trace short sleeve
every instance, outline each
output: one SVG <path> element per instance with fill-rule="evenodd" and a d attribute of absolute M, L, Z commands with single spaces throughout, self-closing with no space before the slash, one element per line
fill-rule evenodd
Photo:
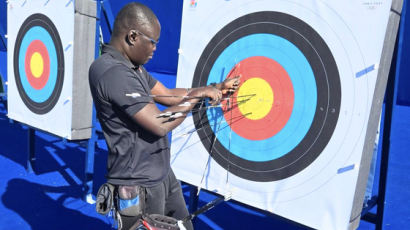
<path fill-rule="evenodd" d="M 147 80 L 148 85 L 151 90 L 154 87 L 158 80 L 156 79 L 148 72 L 146 70 L 143 66 L 139 67 L 142 69 L 143 74 Z"/>
<path fill-rule="evenodd" d="M 145 79 L 140 77 L 127 68 L 116 67 L 105 73 L 111 76 L 105 76 L 104 86 L 107 98 L 109 102 L 110 102 L 131 117 L 143 108 L 146 104 L 154 102 L 150 95 L 150 89 L 148 81 Z"/>

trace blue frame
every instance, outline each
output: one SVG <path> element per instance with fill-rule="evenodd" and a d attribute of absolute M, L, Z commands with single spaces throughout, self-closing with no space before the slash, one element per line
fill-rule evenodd
<path fill-rule="evenodd" d="M 87 147 L 85 159 L 85 168 L 83 186 L 84 195 L 83 199 L 89 203 L 94 203 L 95 201 L 92 195 L 93 184 L 94 164 L 95 147 L 97 143 L 98 139 L 97 129 L 98 125 L 98 121 L 96 117 L 96 112 L 93 104 L 92 121 L 92 125 L 91 136 L 87 143 Z M 105 22 L 107 26 L 110 33 L 112 32 L 112 28 L 114 20 L 111 9 L 110 4 L 108 0 L 103 0 L 101 1 L 96 1 L 97 5 L 96 25 L 95 44 L 95 58 L 98 58 L 100 54 L 100 27 L 102 27 L 102 17 L 104 14 Z"/>

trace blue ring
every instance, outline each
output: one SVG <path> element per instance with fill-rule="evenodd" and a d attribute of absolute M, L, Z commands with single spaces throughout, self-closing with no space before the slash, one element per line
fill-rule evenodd
<path fill-rule="evenodd" d="M 34 26 L 27 31 L 22 40 L 21 46 L 18 57 L 20 77 L 23 88 L 26 93 L 34 102 L 39 103 L 45 102 L 52 94 L 54 90 L 56 84 L 57 76 L 57 53 L 52 39 L 48 32 L 43 28 L 39 26 Z M 50 73 L 49 78 L 46 84 L 42 89 L 38 90 L 32 87 L 28 81 L 25 70 L 25 59 L 28 47 L 33 40 L 39 40 L 44 43 L 47 49 L 49 55 L 50 61 Z"/>
<path fill-rule="evenodd" d="M 225 120 L 221 110 L 215 111 L 208 110 L 207 115 L 211 125 L 212 130 L 216 133 L 219 141 L 225 148 L 235 155 L 244 159 L 258 162 L 274 160 L 287 154 L 299 144 L 308 132 L 314 118 L 317 102 L 317 90 L 315 77 L 312 69 L 307 59 L 297 47 L 287 40 L 276 35 L 259 33 L 242 37 L 231 44 L 222 52 L 215 62 L 210 72 L 208 79 L 208 83 L 222 81 L 221 76 L 226 75 L 235 65 L 242 60 L 254 56 L 263 56 L 274 60 L 280 64 L 287 72 L 290 77 L 294 91 L 295 96 L 293 109 L 289 120 L 283 128 L 275 135 L 267 139 L 261 140 L 251 140 L 243 138 L 234 132 L 229 126 L 229 122 Z M 242 143 L 239 145 L 231 145 L 230 143 Z"/>

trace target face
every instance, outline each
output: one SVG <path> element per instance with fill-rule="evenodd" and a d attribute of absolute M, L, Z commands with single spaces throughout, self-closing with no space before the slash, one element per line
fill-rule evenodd
<path fill-rule="evenodd" d="M 370 9 L 361 1 L 329 1 L 249 0 L 227 1 L 199 1 L 195 7 L 184 4 L 178 65 L 177 88 L 186 88 L 210 85 L 238 75 L 242 75 L 240 87 L 229 100 L 223 99 L 220 107 L 205 107 L 201 104 L 172 132 L 171 164 L 178 179 L 222 195 L 230 194 L 234 200 L 256 207 L 316 229 L 346 229 L 350 225 L 355 195 L 360 194 L 358 181 L 363 158 L 364 145 L 370 124 L 369 117 L 378 74 L 375 70 L 380 60 L 391 1 L 381 1 L 376 9 Z"/>
<path fill-rule="evenodd" d="M 234 20 L 221 29 L 211 40 L 202 53 L 195 70 L 192 87 L 203 86 L 242 74 L 240 89 L 233 95 L 232 110 L 199 110 L 193 115 L 194 123 L 201 141 L 216 162 L 230 172 L 242 178 L 262 182 L 279 180 L 290 177 L 307 167 L 320 155 L 332 136 L 339 116 L 341 100 L 341 89 L 339 72 L 332 54 L 326 43 L 318 33 L 306 23 L 291 15 L 282 12 L 267 11 L 248 14 Z"/>
<path fill-rule="evenodd" d="M 58 32 L 52 21 L 44 14 L 37 13 L 30 16 L 24 21 L 17 34 L 14 50 L 14 57 L 13 61 L 15 81 L 19 95 L 24 103 L 33 113 L 40 114 L 46 114 L 53 109 L 59 98 L 62 90 L 64 79 L 64 55 L 61 40 Z"/>

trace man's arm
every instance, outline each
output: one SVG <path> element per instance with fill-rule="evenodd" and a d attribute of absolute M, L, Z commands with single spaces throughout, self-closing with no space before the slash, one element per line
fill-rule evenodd
<path fill-rule="evenodd" d="M 154 98 L 155 102 L 168 106 L 176 105 L 181 104 L 183 100 L 182 96 L 186 96 L 193 89 L 177 88 L 173 89 L 169 89 L 162 84 L 161 82 L 157 81 L 157 82 L 153 88 L 151 89 L 151 93 L 154 95 L 160 95 L 175 96 L 173 97 L 158 97 Z M 232 78 L 226 79 L 222 82 L 214 85 L 214 87 L 223 92 L 221 93 L 223 94 L 231 93 L 233 92 L 238 88 L 240 81 L 240 76 Z"/>
<path fill-rule="evenodd" d="M 180 124 L 185 119 L 186 115 L 195 105 L 202 98 L 209 98 L 216 103 L 220 100 L 222 96 L 222 92 L 214 87 L 207 86 L 209 87 L 203 87 L 191 89 L 191 91 L 187 95 L 191 97 L 183 99 L 179 98 L 179 101 L 177 105 L 174 105 L 162 111 L 159 110 L 155 104 L 149 103 L 146 105 L 133 116 L 134 121 L 140 125 L 140 126 L 156 135 L 161 136 L 165 136 L 168 132 L 172 130 Z M 170 117 L 160 117 L 159 114 L 167 112 L 180 112 L 182 115 L 176 118 L 170 119 Z M 177 100 L 169 100 L 171 98 L 166 98 L 167 100 L 159 100 L 162 101 L 170 102 L 174 102 Z M 185 103 L 189 101 L 188 106 L 179 106 L 179 104 Z M 179 89 L 174 90 L 170 90 L 174 93 L 178 93 Z M 152 93 L 159 93 L 154 90 Z M 158 86 L 158 82 L 154 87 L 154 88 Z M 155 98 L 158 99 L 164 99 L 162 98 Z M 186 95 L 186 89 L 184 94 Z"/>
<path fill-rule="evenodd" d="M 151 90 L 152 95 L 159 95 L 176 96 L 174 97 L 156 97 L 154 98 L 155 102 L 168 106 L 176 105 L 180 104 L 183 100 L 182 96 L 184 96 L 188 95 L 188 90 L 184 88 L 180 88 L 170 89 L 166 87 L 159 81 L 157 81 L 157 82 Z"/>

